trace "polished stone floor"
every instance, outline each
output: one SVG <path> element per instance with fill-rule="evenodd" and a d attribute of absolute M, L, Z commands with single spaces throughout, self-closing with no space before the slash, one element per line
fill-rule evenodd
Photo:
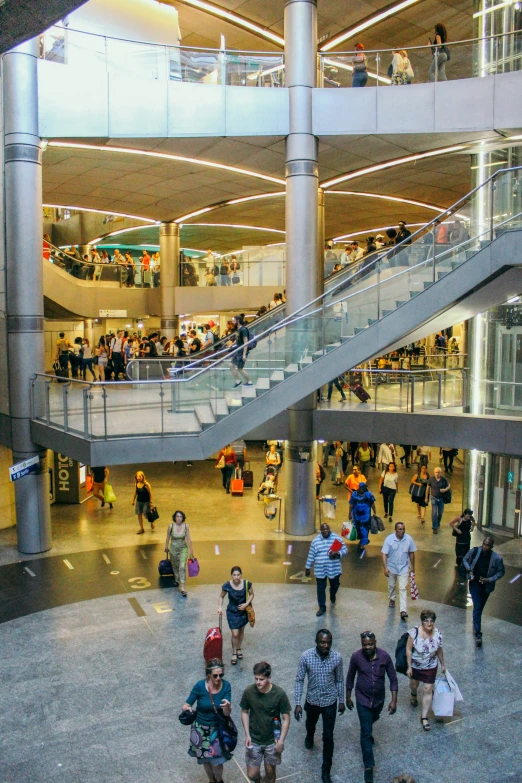
<path fill-rule="evenodd" d="M 227 579 L 224 568 L 215 584 L 192 587 L 186 602 L 171 590 L 133 590 L 131 594 L 108 596 L 45 611 L 0 625 L 0 683 L 2 710 L 0 716 L 1 783 L 148 783 L 163 781 L 205 783 L 206 775 L 187 754 L 188 731 L 176 718 L 192 684 L 203 676 L 202 643 L 206 629 L 214 624 L 220 581 Z M 421 732 L 418 709 L 410 707 L 406 677 L 400 676 L 398 711 L 393 717 L 384 713 L 375 728 L 376 783 L 389 783 L 397 773 L 411 773 L 418 783 L 521 783 L 522 757 L 520 741 L 522 684 L 516 673 L 522 642 L 522 628 L 491 616 L 485 620 L 483 649 L 477 651 L 472 642 L 470 610 L 421 600 L 416 611 L 410 608 L 410 626 L 416 622 L 419 608 L 426 606 L 437 611 L 437 626 L 443 631 L 446 665 L 461 687 L 465 701 L 459 704 L 453 717 L 432 722 L 432 732 Z M 255 581 L 256 628 L 246 630 L 243 663 L 235 668 L 229 665 L 230 648 L 229 633 L 225 632 L 226 677 L 232 682 L 233 718 L 240 724 L 239 701 L 243 688 L 252 681 L 251 666 L 264 658 L 273 665 L 273 680 L 287 690 L 292 704 L 295 673 L 300 653 L 311 646 L 318 627 L 329 627 L 347 668 L 350 654 L 359 647 L 359 633 L 369 628 L 377 634 L 378 644 L 392 653 L 403 628 L 397 614 L 388 609 L 385 594 L 341 587 L 336 608 L 318 620 L 315 616 L 315 591 L 311 585 L 258 583 L 249 566 L 244 573 Z M 320 780 L 321 750 L 320 729 L 313 752 L 303 749 L 304 725 L 293 720 L 278 779 L 311 783 Z M 356 714 L 348 712 L 337 720 L 333 776 L 335 783 L 360 783 L 363 777 Z M 246 780 L 241 727 L 240 744 L 233 759 L 225 767 L 224 783 L 242 783 Z"/>

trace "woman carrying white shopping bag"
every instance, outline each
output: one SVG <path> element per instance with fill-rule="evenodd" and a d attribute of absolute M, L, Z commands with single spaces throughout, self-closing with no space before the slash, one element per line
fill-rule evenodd
<path fill-rule="evenodd" d="M 440 661 L 442 674 L 446 673 L 442 642 L 442 635 L 439 629 L 435 627 L 436 614 L 431 610 L 425 609 L 420 613 L 421 625 L 408 630 L 409 636 L 406 649 L 408 666 L 407 675 L 410 679 L 411 705 L 418 706 L 417 694 L 419 683 L 423 682 L 422 708 L 420 721 L 424 731 L 429 731 L 431 727 L 427 716 L 433 700 L 433 688 L 437 673 L 438 662 Z"/>

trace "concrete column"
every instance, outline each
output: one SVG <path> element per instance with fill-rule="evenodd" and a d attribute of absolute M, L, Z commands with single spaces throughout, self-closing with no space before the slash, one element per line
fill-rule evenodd
<path fill-rule="evenodd" d="M 41 150 L 38 126 L 37 66 L 39 49 L 38 39 L 33 39 L 8 52 L 3 59 L 4 170 L 5 236 L 7 307 L 7 346 L 9 373 L 9 393 L 13 457 L 15 462 L 40 455 L 39 473 L 26 476 L 15 483 L 18 547 L 21 552 L 32 554 L 49 550 L 52 546 L 47 461 L 47 452 L 32 442 L 30 431 L 31 402 L 30 397 L 30 380 L 35 372 L 44 372 L 44 342 L 42 240 L 42 183 Z"/>
<path fill-rule="evenodd" d="M 317 0 L 287 0 L 285 7 L 285 83 L 289 90 L 290 116 L 290 132 L 286 142 L 286 194 L 285 207 L 286 229 L 286 280 L 287 314 L 295 312 L 319 295 L 323 290 L 322 267 L 319 263 L 319 243 L 324 241 L 318 229 L 320 207 L 319 198 L 317 158 L 317 140 L 312 133 L 312 90 L 316 86 L 317 68 Z M 286 492 L 285 515 L 285 532 L 294 535 L 309 535 L 315 531 L 315 477 L 316 445 L 312 438 L 312 419 L 316 395 L 310 395 L 290 409 L 289 439 L 285 445 Z M 314 350 L 317 337 L 305 322 L 294 328 L 291 341 L 292 348 Z"/>
<path fill-rule="evenodd" d="M 317 239 L 317 273 L 316 290 L 318 291 L 317 295 L 324 292 L 325 262 L 325 194 L 323 188 L 318 188 L 318 216 Z"/>
<path fill-rule="evenodd" d="M 179 278 L 179 255 L 180 251 L 179 240 L 179 225 L 172 222 L 160 224 L 160 253 L 161 273 L 160 277 L 161 295 L 161 336 L 165 335 L 170 341 L 176 334 L 179 327 L 179 320 L 175 308 L 175 287 L 180 285 Z"/>
<path fill-rule="evenodd" d="M 93 319 L 84 319 L 84 337 L 88 339 L 92 348 L 94 345 L 94 332 Z"/>

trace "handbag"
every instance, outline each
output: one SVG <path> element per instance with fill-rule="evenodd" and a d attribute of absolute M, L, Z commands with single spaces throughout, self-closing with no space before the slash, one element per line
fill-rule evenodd
<path fill-rule="evenodd" d="M 452 501 L 452 491 L 453 490 L 449 489 L 445 492 L 441 493 L 443 502 L 446 505 L 451 503 Z"/>
<path fill-rule="evenodd" d="M 213 698 L 212 694 L 208 691 L 217 720 L 217 726 L 219 742 L 223 751 L 230 754 L 237 747 L 238 733 L 237 728 L 231 716 L 225 716 L 222 711 L 217 709 Z"/>
<path fill-rule="evenodd" d="M 104 493 L 104 502 L 107 503 L 114 503 L 116 500 L 116 496 L 113 490 L 113 486 L 107 483 L 105 484 Z"/>
<path fill-rule="evenodd" d="M 198 560 L 195 558 L 189 558 L 187 562 L 187 569 L 189 577 L 194 577 L 198 576 L 200 569 Z"/>
<path fill-rule="evenodd" d="M 370 519 L 370 532 L 373 536 L 374 535 L 378 534 L 379 530 L 376 516 L 372 515 Z"/>
<path fill-rule="evenodd" d="M 156 506 L 151 505 L 148 512 L 147 513 L 147 519 L 151 524 L 155 522 L 159 518 L 159 514 L 157 510 Z"/>
<path fill-rule="evenodd" d="M 226 464 L 224 455 L 222 455 L 219 459 L 215 467 L 219 469 L 223 469 L 225 467 L 225 463 Z"/>
<path fill-rule="evenodd" d="M 196 711 L 190 710 L 185 710 L 187 711 L 182 711 L 178 717 L 178 719 L 182 725 L 192 725 L 196 718 Z"/>
<path fill-rule="evenodd" d="M 255 611 L 253 605 L 249 604 L 246 609 L 248 620 L 251 627 L 255 627 Z M 248 599 L 249 584 L 246 580 L 245 587 L 245 595 L 247 601 Z"/>

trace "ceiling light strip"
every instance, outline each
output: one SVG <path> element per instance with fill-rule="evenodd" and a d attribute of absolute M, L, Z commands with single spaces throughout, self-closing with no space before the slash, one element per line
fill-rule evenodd
<path fill-rule="evenodd" d="M 109 215 L 135 220 L 140 220 L 147 224 L 159 224 L 162 222 L 157 220 L 140 216 L 116 212 L 109 210 L 105 210 L 68 205 L 54 204 L 45 203 L 41 206 L 45 208 L 70 210 L 76 212 L 85 212 L 103 215 Z"/>
<path fill-rule="evenodd" d="M 320 51 L 328 51 L 334 48 L 346 40 L 357 35 L 361 32 L 377 24 L 385 19 L 402 11 L 420 1 L 421 0 L 401 0 L 401 2 L 391 5 L 381 11 L 370 16 L 354 27 L 345 30 L 329 39 L 320 47 Z"/>
<path fill-rule="evenodd" d="M 420 207 L 434 211 L 439 213 L 444 211 L 444 207 L 442 207 L 424 202 L 417 201 L 400 197 L 396 197 L 373 193 L 357 191 L 330 191 L 326 192 L 335 196 L 335 194 L 378 199 L 406 204 Z"/>
<path fill-rule="evenodd" d="M 133 155 L 139 155 L 153 158 L 194 164 L 207 167 L 231 172 L 275 183 L 279 185 L 285 185 L 285 180 L 249 170 L 205 160 L 146 150 L 105 145 L 84 144 L 75 142 L 49 141 L 47 146 L 64 149 L 91 150 L 105 152 L 121 153 Z"/>
<path fill-rule="evenodd" d="M 285 42 L 284 38 L 272 32 L 266 28 L 256 24 L 242 16 L 234 13 L 205 0 L 181 0 L 181 2 L 225 20 L 265 38 L 284 48 Z"/>

